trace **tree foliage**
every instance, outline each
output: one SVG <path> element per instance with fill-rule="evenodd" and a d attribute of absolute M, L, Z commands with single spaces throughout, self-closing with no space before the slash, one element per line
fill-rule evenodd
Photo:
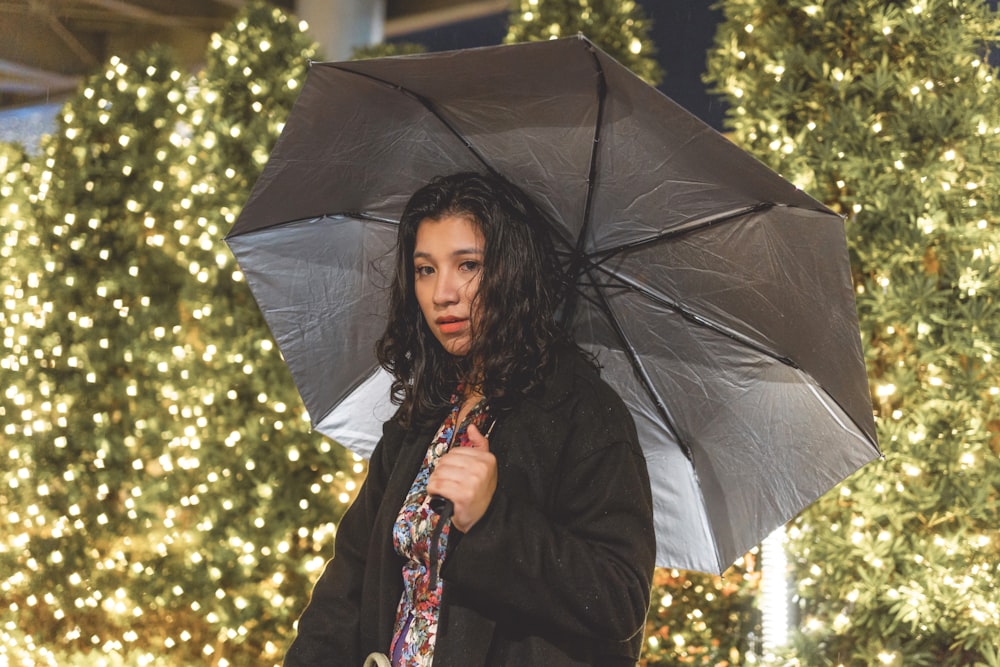
<path fill-rule="evenodd" d="M 0 538 L 0 656 L 18 664 L 248 664 L 279 660 L 320 567 L 332 554 L 332 535 L 364 466 L 336 445 L 311 432 L 289 376 L 223 239 L 260 170 L 298 92 L 314 48 L 300 27 L 279 11 L 256 2 L 247 4 L 228 29 L 212 39 L 204 70 L 193 77 L 180 71 L 168 52 L 155 48 L 126 60 L 115 58 L 65 104 L 56 130 L 35 158 L 9 146 L 2 151 L 4 208 L 0 216 L 4 289 L 0 453 L 0 508 L 6 528 Z"/>
<path fill-rule="evenodd" d="M 870 465 L 804 513 L 791 529 L 798 627 L 790 660 L 807 665 L 997 665 L 996 637 L 1000 635 L 1000 595 L 995 555 L 1000 537 L 1000 410 L 996 358 L 1000 341 L 1000 194 L 996 156 L 1000 154 L 1000 92 L 993 57 L 1000 24 L 996 13 L 980 0 L 778 2 L 770 0 L 724 0 L 725 17 L 709 59 L 709 79 L 729 101 L 728 124 L 735 141 L 844 216 L 857 290 L 857 303 L 884 460 Z"/>
<path fill-rule="evenodd" d="M 583 34 L 614 58 L 651 84 L 656 85 L 662 80 L 663 71 L 655 57 L 655 47 L 648 37 L 649 23 L 642 8 L 633 0 L 516 0 L 509 16 L 509 27 L 505 42 L 543 41 L 556 38 Z"/>

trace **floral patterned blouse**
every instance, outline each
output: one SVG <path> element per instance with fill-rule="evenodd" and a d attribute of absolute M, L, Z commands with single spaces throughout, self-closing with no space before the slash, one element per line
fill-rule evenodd
<path fill-rule="evenodd" d="M 432 578 L 430 570 L 431 559 L 430 555 L 431 535 L 440 518 L 430 506 L 425 487 L 438 459 L 454 445 L 468 446 L 467 426 L 473 423 L 482 430 L 490 412 L 485 400 L 479 402 L 455 429 L 462 402 L 461 386 L 451 398 L 451 409 L 429 447 L 427 453 L 394 525 L 393 539 L 396 552 L 407 559 L 403 569 L 404 590 L 398 607 L 391 653 L 393 667 L 429 667 L 432 663 L 443 583 L 438 575 L 447 551 L 450 518 L 441 528 L 438 539 L 437 572 Z"/>

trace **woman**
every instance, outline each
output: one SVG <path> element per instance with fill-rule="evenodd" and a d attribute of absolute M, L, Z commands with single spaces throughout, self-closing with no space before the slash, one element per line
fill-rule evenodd
<path fill-rule="evenodd" d="M 379 362 L 394 377 L 393 398 L 399 405 L 372 456 L 366 481 L 339 526 L 334 557 L 316 585 L 284 664 L 359 667 L 370 652 L 389 653 L 394 665 L 489 666 L 634 665 L 640 653 L 655 553 L 649 481 L 633 422 L 622 401 L 557 325 L 555 314 L 566 284 L 541 214 L 521 191 L 497 177 L 460 173 L 435 180 L 412 196 L 400 221 L 388 325 L 377 347 Z"/>

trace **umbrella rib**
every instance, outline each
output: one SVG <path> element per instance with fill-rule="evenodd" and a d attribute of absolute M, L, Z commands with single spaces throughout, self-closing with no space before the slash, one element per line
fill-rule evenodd
<path fill-rule="evenodd" d="M 641 284 L 626 277 L 615 274 L 599 265 L 594 263 L 593 268 L 614 279 L 621 287 L 643 295 L 659 305 L 675 312 L 687 320 L 702 327 L 709 329 L 790 367 L 796 369 L 801 370 L 800 366 L 792 359 L 768 349 L 748 338 L 730 330 L 668 298 L 661 294 L 650 290 Z M 609 287 L 609 283 L 603 283 L 599 285 L 605 288 Z"/>
<path fill-rule="evenodd" d="M 652 399 L 658 413 L 663 420 L 666 427 L 675 435 L 677 442 L 687 459 L 693 463 L 693 454 L 689 445 L 685 443 L 679 431 L 670 416 L 665 404 L 656 390 L 638 352 L 631 343 L 613 312 L 603 290 L 595 290 L 599 297 L 599 302 L 584 295 L 586 299 L 602 310 L 620 342 L 640 382 Z"/>
<path fill-rule="evenodd" d="M 597 108 L 591 152 L 588 169 L 588 178 L 582 223 L 575 247 L 570 249 L 569 254 L 570 259 L 565 265 L 567 274 L 573 280 L 585 272 L 587 265 L 591 263 L 584 250 L 592 218 L 592 210 L 594 191 L 597 180 L 597 159 L 601 136 L 607 92 L 606 76 L 595 48 L 585 37 L 582 42 L 590 51 L 597 76 Z M 577 291 L 572 291 L 567 295 L 564 305 L 564 316 L 567 321 L 571 321 L 575 312 Z"/>
<path fill-rule="evenodd" d="M 607 83 L 605 74 L 596 50 L 592 46 L 590 49 L 597 75 L 597 110 L 594 128 L 594 133 L 588 172 L 588 181 L 583 219 L 580 232 L 577 241 L 577 252 L 582 254 L 592 219 L 592 208 L 595 185 L 597 181 L 598 153 L 601 138 L 607 93 Z"/>
<path fill-rule="evenodd" d="M 328 214 L 332 217 L 340 216 L 355 219 L 361 221 L 378 223 L 388 225 L 394 227 L 398 226 L 398 220 L 395 219 L 382 217 L 359 211 L 343 211 L 343 212 L 332 214 Z"/>
<path fill-rule="evenodd" d="M 662 242 L 670 241 L 718 224 L 732 222 L 745 216 L 771 209 L 778 205 L 771 202 L 760 202 L 753 205 L 734 210 L 713 213 L 700 219 L 687 223 L 680 229 L 673 229 L 661 232 L 655 235 L 621 244 L 608 249 L 590 253 L 589 258 L 593 264 L 600 264 L 623 252 Z"/>
<path fill-rule="evenodd" d="M 437 109 L 429 99 L 405 87 L 370 74 L 359 72 L 332 64 L 331 66 L 338 70 L 347 74 L 358 76 L 383 85 L 409 97 L 421 105 L 433 116 L 453 135 L 462 143 L 478 162 L 493 175 L 501 176 L 473 146 Z"/>
<path fill-rule="evenodd" d="M 594 253 L 587 258 L 588 268 L 594 268 L 615 280 L 622 286 L 645 296 L 658 304 L 675 312 L 691 322 L 719 333 L 737 342 L 793 368 L 799 369 L 798 364 L 788 357 L 776 353 L 690 310 L 658 293 L 652 291 L 641 284 L 617 274 L 601 266 L 607 261 L 621 252 L 653 244 L 672 240 L 714 225 L 733 221 L 750 214 L 773 208 L 776 204 L 769 202 L 762 202 L 736 210 L 713 214 L 687 225 L 683 229 L 667 231 L 648 238 L 626 243 L 607 250 Z"/>

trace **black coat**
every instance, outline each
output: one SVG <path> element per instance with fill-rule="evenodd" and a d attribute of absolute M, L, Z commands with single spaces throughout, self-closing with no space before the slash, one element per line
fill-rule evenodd
<path fill-rule="evenodd" d="M 489 441 L 498 463 L 498 486 L 488 510 L 466 535 L 453 531 L 441 575 L 444 583 L 434 661 L 435 667 L 599 665 L 603 667 L 634 665 L 641 650 L 655 555 L 651 497 L 646 466 L 631 416 L 619 396 L 577 354 L 564 354 L 539 393 L 499 416 Z M 409 433 L 390 420 L 372 456 L 367 479 L 339 526 L 334 559 L 327 565 L 300 620 L 298 634 L 285 659 L 286 667 L 323 666 L 360 667 L 368 652 L 389 652 L 397 606 L 403 589 L 401 570 L 404 560 L 394 552 L 390 531 L 434 434 L 432 429 Z"/>

